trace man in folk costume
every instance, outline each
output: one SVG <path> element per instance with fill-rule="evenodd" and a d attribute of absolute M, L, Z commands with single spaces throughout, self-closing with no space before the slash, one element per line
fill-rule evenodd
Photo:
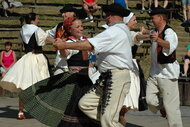
<path fill-rule="evenodd" d="M 63 18 L 63 22 L 58 23 L 53 29 L 45 31 L 49 34 L 49 35 L 55 38 L 59 38 L 63 39 L 65 38 L 63 34 L 64 32 L 63 23 L 67 18 L 71 17 L 75 17 L 76 15 L 76 9 L 74 8 L 70 5 L 66 5 L 61 9 L 60 10 L 61 15 Z M 61 56 L 59 50 L 57 52 L 56 58 L 54 63 L 55 69 L 54 75 L 56 75 L 66 71 L 68 71 L 68 67 L 67 62 L 65 58 L 66 57 Z"/>
<path fill-rule="evenodd" d="M 121 5 L 117 4 L 113 4 L 109 5 L 103 6 L 103 10 L 106 14 L 106 22 L 110 27 L 94 37 L 80 42 L 74 43 L 67 43 L 59 39 L 54 43 L 54 47 L 61 49 L 89 50 L 97 54 L 99 54 L 97 64 L 98 62 L 98 68 L 101 74 L 94 87 L 93 87 L 83 96 L 79 102 L 79 108 L 88 116 L 93 119 L 101 121 L 101 127 L 119 127 L 119 113 L 122 107 L 125 97 L 129 90 L 130 86 L 130 77 L 129 70 L 133 69 L 132 59 L 131 44 L 132 43 L 130 31 L 123 21 L 123 17 L 129 15 L 130 11 L 124 9 Z"/>
<path fill-rule="evenodd" d="M 63 27 L 63 23 L 68 17 L 75 17 L 76 15 L 76 9 L 74 8 L 70 5 L 66 5 L 61 9 L 60 10 L 61 15 L 63 18 L 63 22 L 61 22 L 56 25 L 53 29 L 45 31 L 48 33 L 48 34 L 55 38 L 61 38 L 63 34 L 64 30 Z"/>
<path fill-rule="evenodd" d="M 150 110 L 155 113 L 159 110 L 162 115 L 162 117 L 166 117 L 168 121 L 168 126 L 171 127 L 180 127 L 184 126 L 182 124 L 180 108 L 179 92 L 178 87 L 179 65 L 176 59 L 176 50 L 178 43 L 178 39 L 177 35 L 173 29 L 169 26 L 167 24 L 167 10 L 161 7 L 157 7 L 159 8 L 156 8 L 150 13 L 151 19 L 155 27 L 155 31 L 154 31 L 150 33 L 150 37 L 152 40 L 152 56 L 150 72 L 150 76 L 147 81 L 146 98 Z"/>

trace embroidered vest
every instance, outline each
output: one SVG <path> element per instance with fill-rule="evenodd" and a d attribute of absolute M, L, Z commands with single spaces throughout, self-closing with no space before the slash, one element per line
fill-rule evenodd
<path fill-rule="evenodd" d="M 176 50 L 171 54 L 169 56 L 165 56 L 162 52 L 163 47 L 158 44 L 157 47 L 157 60 L 158 64 L 162 64 L 173 63 L 176 59 Z M 163 39 L 164 39 L 165 35 L 165 30 L 172 27 L 169 27 L 171 26 L 166 25 L 163 31 L 161 31 L 163 32 L 159 34 L 159 37 Z"/>
<path fill-rule="evenodd" d="M 64 36 L 63 35 L 64 31 L 62 25 L 63 27 L 63 22 L 62 22 L 58 24 L 56 30 L 56 38 L 61 38 L 61 40 Z"/>

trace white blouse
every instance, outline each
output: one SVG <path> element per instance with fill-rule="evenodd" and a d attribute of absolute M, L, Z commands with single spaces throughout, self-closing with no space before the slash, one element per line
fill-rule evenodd
<path fill-rule="evenodd" d="M 163 78 L 174 79 L 178 79 L 180 71 L 179 62 L 178 64 L 177 59 L 175 62 L 166 64 L 158 64 L 157 61 L 157 42 L 152 42 L 152 53 L 151 60 L 152 58 L 150 72 L 150 76 L 155 77 Z M 178 43 L 178 38 L 176 33 L 170 28 L 168 28 L 165 32 L 165 36 L 164 40 L 168 41 L 170 44 L 170 49 L 166 49 L 164 47 L 162 51 L 165 56 L 169 56 L 174 50 L 176 50 Z"/>

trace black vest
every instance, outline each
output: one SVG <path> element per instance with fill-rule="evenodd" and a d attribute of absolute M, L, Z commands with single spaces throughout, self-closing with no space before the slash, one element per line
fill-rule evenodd
<path fill-rule="evenodd" d="M 161 47 L 161 51 L 159 53 L 158 51 L 157 57 L 157 61 L 159 64 L 163 64 L 172 63 L 176 60 L 176 50 L 172 51 L 174 52 L 168 56 L 165 56 L 162 52 L 163 47 L 159 46 Z M 162 32 L 159 36 L 160 38 L 164 39 L 165 35 L 165 30 L 172 27 L 169 26 L 167 24 Z M 158 49 L 159 44 L 157 47 Z"/>
<path fill-rule="evenodd" d="M 82 51 L 79 51 L 78 53 L 72 56 L 71 57 L 71 58 L 67 60 L 68 66 L 89 66 L 89 60 L 83 60 Z M 74 42 L 72 43 L 76 43 L 78 42 Z M 69 40 L 71 40 L 70 38 Z"/>
<path fill-rule="evenodd" d="M 56 29 L 56 33 L 55 34 L 56 38 L 58 38 L 58 30 L 61 28 L 63 32 L 63 29 L 61 27 L 63 26 L 63 22 L 61 22 L 57 25 Z M 60 38 L 60 37 L 59 36 L 59 38 Z"/>
<path fill-rule="evenodd" d="M 38 46 L 35 35 L 35 34 L 34 32 L 29 40 L 29 43 L 28 44 L 24 43 L 25 53 L 32 52 L 33 51 L 35 53 L 42 53 L 43 52 L 42 47 L 43 46 Z"/>

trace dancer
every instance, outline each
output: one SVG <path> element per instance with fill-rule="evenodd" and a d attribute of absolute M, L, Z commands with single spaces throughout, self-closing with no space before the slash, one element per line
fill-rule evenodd
<path fill-rule="evenodd" d="M 94 127 L 99 126 L 94 123 L 78 108 L 78 104 L 79 100 L 89 89 L 92 85 L 91 81 L 88 76 L 88 70 L 89 64 L 88 55 L 87 51 L 72 50 L 68 50 L 66 49 L 64 50 L 60 50 L 60 53 L 68 59 L 67 61 L 68 63 L 69 71 L 73 73 L 78 73 L 79 75 L 80 80 L 79 80 L 78 84 L 76 84 L 72 95 L 68 105 L 64 113 L 63 119 L 59 125 L 59 127 L 73 127 L 77 126 L 86 127 Z M 87 38 L 83 36 L 83 29 L 81 20 L 79 20 L 73 17 L 69 17 L 71 18 L 66 19 L 64 23 L 64 27 L 65 31 L 64 36 L 67 37 L 68 42 L 75 43 L 78 41 L 86 39 Z M 81 119 L 80 120 L 80 121 L 77 120 Z"/>
<path fill-rule="evenodd" d="M 88 70 L 89 64 L 88 55 L 87 51 L 71 50 L 60 50 L 60 54 L 67 59 L 69 70 L 69 72 L 61 73 L 46 79 L 35 84 L 26 90 L 21 92 L 20 96 L 25 104 L 25 109 L 33 116 L 38 120 L 43 123 L 49 126 L 68 127 L 98 127 L 99 125 L 85 115 L 78 107 L 78 102 L 81 97 L 90 89 L 93 84 L 92 83 L 88 76 Z M 77 43 L 77 41 L 87 39 L 83 35 L 83 28 L 81 20 L 74 17 L 69 17 L 64 21 L 63 26 L 65 31 L 64 36 L 68 43 Z M 49 116 L 54 116 L 53 119 Z M 37 101 L 36 98 L 40 98 Z M 66 97 L 66 100 L 62 99 Z M 43 105 L 44 102 L 47 105 Z M 45 114 L 48 117 L 44 117 Z M 32 89 L 36 89 L 35 91 Z"/>
<path fill-rule="evenodd" d="M 22 39 L 26 54 L 13 65 L 12 67 L 6 74 L 1 81 L 0 84 L 1 87 L 12 92 L 19 92 L 22 90 L 24 90 L 33 84 L 37 82 L 50 76 L 50 74 L 48 68 L 48 63 L 47 59 L 44 55 L 42 50 L 42 46 L 46 45 L 46 41 L 51 42 L 55 41 L 55 39 L 48 37 L 48 36 L 41 28 L 37 27 L 38 19 L 38 15 L 37 17 L 35 13 L 30 13 L 25 16 L 25 20 L 26 24 L 22 26 L 22 28 L 20 32 L 21 38 Z M 19 100 L 19 106 L 18 119 L 25 119 L 26 117 L 24 116 L 23 105 L 22 101 Z"/>
<path fill-rule="evenodd" d="M 64 37 L 63 33 L 64 33 L 63 23 L 67 18 L 72 17 L 76 17 L 76 9 L 74 8 L 70 5 L 66 5 L 61 9 L 60 10 L 61 15 L 63 18 L 63 22 L 58 23 L 53 29 L 45 31 L 49 34 L 49 35 L 55 38 L 59 38 L 63 39 Z M 61 73 L 66 72 L 68 71 L 68 67 L 67 62 L 65 57 L 61 56 L 59 50 L 57 50 L 56 56 L 54 64 L 55 69 L 54 71 L 54 75 L 60 74 Z"/>
<path fill-rule="evenodd" d="M 152 41 L 152 49 L 151 47 L 152 52 L 151 63 L 150 72 L 150 76 L 147 81 L 146 98 L 150 110 L 155 113 L 159 110 L 163 117 L 167 118 L 168 124 L 169 127 L 183 127 L 181 118 L 180 105 L 179 95 L 178 80 L 180 68 L 179 69 L 179 64 L 176 59 L 176 50 L 178 43 L 178 39 L 177 35 L 173 29 L 169 26 L 167 24 L 167 11 L 165 8 L 159 7 L 154 9 L 153 9 L 151 13 L 150 12 L 151 19 L 156 29 L 155 32 L 150 33 L 150 37 Z"/>
<path fill-rule="evenodd" d="M 74 43 L 66 43 L 59 39 L 54 43 L 54 47 L 61 49 L 89 50 L 99 54 L 98 59 L 98 67 L 101 74 L 94 87 L 90 90 L 80 99 L 79 103 L 79 107 L 86 115 L 95 120 L 100 120 L 102 127 L 119 127 L 119 113 L 122 107 L 125 97 L 129 90 L 130 86 L 130 77 L 129 72 L 133 67 L 132 61 L 131 44 L 132 43 L 130 31 L 129 31 L 127 26 L 122 22 L 124 16 L 128 16 L 130 12 L 118 4 L 112 4 L 110 5 L 103 6 L 103 10 L 106 14 L 106 19 L 107 23 L 110 27 L 101 33 L 92 38 L 80 42 Z"/>
<path fill-rule="evenodd" d="M 129 92 L 126 96 L 123 106 L 120 112 L 120 122 L 125 126 L 127 122 L 125 118 L 125 115 L 128 110 L 139 110 L 139 100 L 140 91 L 145 90 L 146 85 L 145 87 L 146 82 L 145 82 L 142 70 L 136 60 L 137 59 L 133 59 L 133 63 L 134 69 L 131 71 L 130 69 L 131 84 Z M 143 42 L 143 40 L 148 40 L 150 39 L 150 35 L 146 33 L 143 32 L 147 30 L 145 30 L 144 27 L 141 27 L 141 31 L 139 32 L 130 31 L 132 36 L 132 38 L 133 46 L 142 44 Z M 128 26 L 130 30 L 134 29 L 137 22 L 135 14 L 131 12 L 128 17 L 124 17 L 124 23 Z M 142 102 L 144 97 L 144 101 L 146 104 L 145 96 L 145 95 L 140 98 Z M 141 106 L 140 108 L 144 110 L 147 109 L 145 104 L 142 108 Z M 135 56 L 135 54 L 132 55 Z M 139 89 L 142 88 L 141 90 Z M 140 72 L 141 74 L 139 74 Z M 141 75 L 141 77 L 139 76 Z"/>

